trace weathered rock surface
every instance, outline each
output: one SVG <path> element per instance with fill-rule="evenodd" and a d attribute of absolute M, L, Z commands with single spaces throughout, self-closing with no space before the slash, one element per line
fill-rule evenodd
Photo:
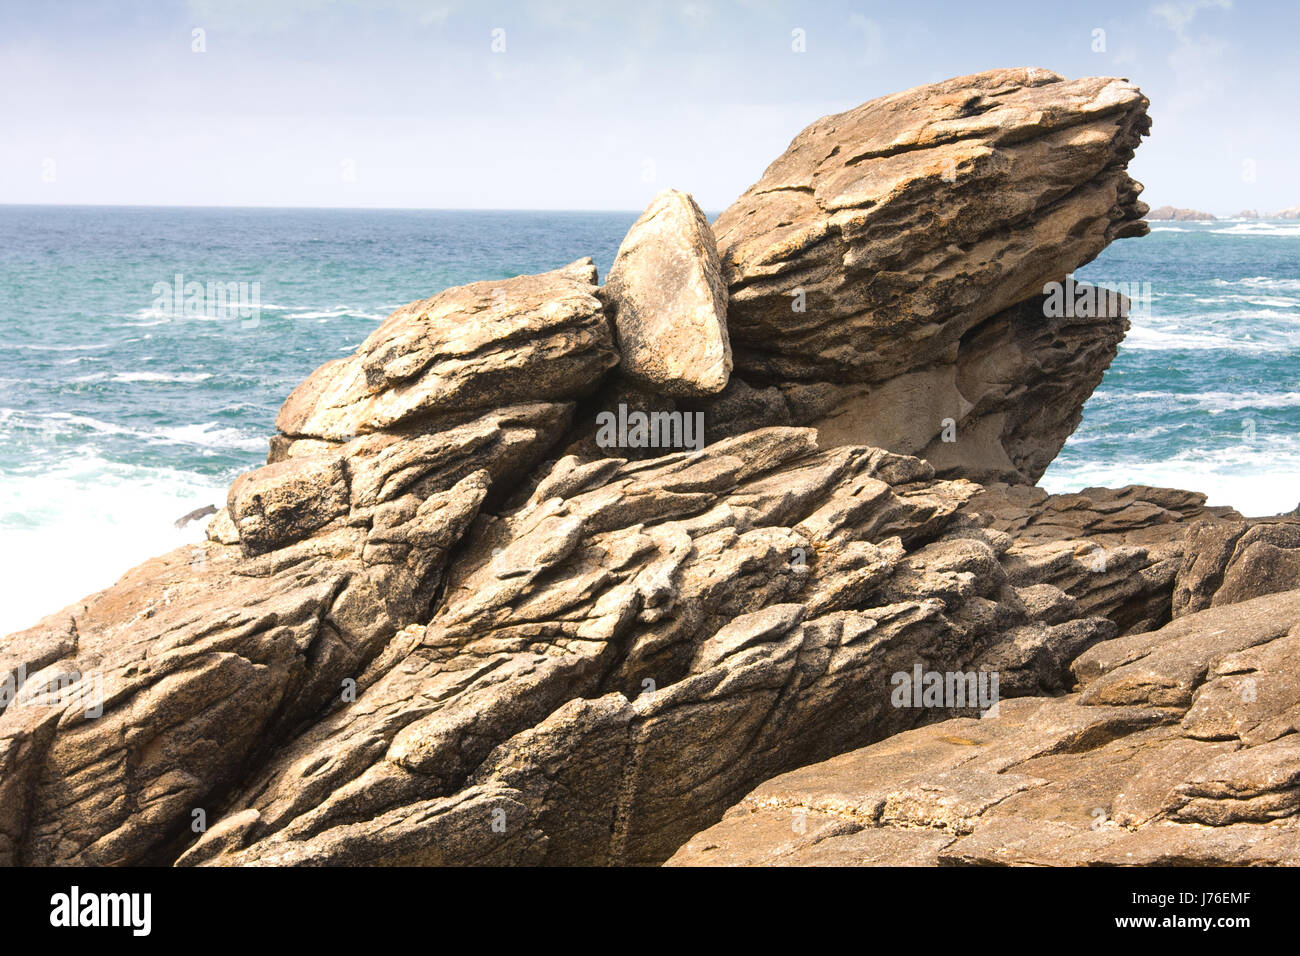
<path fill-rule="evenodd" d="M 984 482 L 1036 483 L 1081 421 L 1083 404 L 1101 380 L 1127 330 L 1127 300 L 1115 295 L 1096 316 L 1052 315 L 1045 296 L 1037 296 L 981 322 L 962 337 L 951 361 L 903 373 L 879 385 L 843 386 L 825 391 L 835 406 L 803 423 L 818 428 L 825 444 L 865 443 L 928 459 L 941 475 L 961 476 Z"/>
<path fill-rule="evenodd" d="M 476 525 L 470 547 L 450 572 L 442 605 L 428 626 L 401 633 L 364 675 L 356 704 L 341 706 L 287 747 L 230 805 L 232 825 L 195 844 L 182 862 L 534 862 L 655 863 L 763 775 L 910 723 L 914 716 L 887 707 L 888 674 L 921 658 L 963 662 L 1008 626 L 1032 628 L 1048 648 L 1062 639 L 1089 644 L 1115 631 L 1104 619 L 1076 622 L 1069 633 L 1032 619 L 1006 584 L 998 553 L 1010 542 L 957 513 L 978 485 L 934 480 L 924 462 L 869 449 L 818 450 L 810 430 L 768 428 L 694 452 L 642 462 L 561 460 L 520 507 Z"/>
<path fill-rule="evenodd" d="M 724 389 L 733 368 L 727 330 L 727 291 L 721 277 L 716 240 L 702 211 L 688 194 L 668 188 L 657 195 L 623 240 L 601 295 L 616 333 L 621 362 L 620 372 L 634 383 L 657 393 L 684 397 L 712 395 Z"/>
<path fill-rule="evenodd" d="M 282 437 L 272 443 L 273 462 L 234 481 L 226 507 L 209 524 L 207 544 L 176 550 L 135 569 L 113 586 L 0 643 L 0 676 L 6 690 L 0 721 L 0 863 L 115 864 L 171 860 L 197 809 L 214 813 L 216 801 L 264 759 L 278 742 L 312 719 L 408 625 L 429 619 L 448 555 L 489 497 L 504 497 L 570 426 L 573 401 L 552 401 L 422 416 L 403 413 L 399 425 L 344 442 Z M 597 301 L 582 289 L 583 268 L 503 283 L 512 295 L 559 295 L 562 309 L 538 300 L 517 320 L 504 351 L 494 348 L 473 367 L 449 373 L 466 383 L 493 376 L 483 364 L 567 347 L 580 338 L 609 343 Z M 479 291 L 448 290 L 431 302 L 460 303 L 453 311 L 427 307 L 399 309 L 353 359 L 328 365 L 309 382 L 368 361 L 384 341 L 383 354 L 395 360 L 393 342 L 471 340 L 474 321 L 463 310 Z M 583 333 L 560 332 L 542 319 L 579 307 L 592 310 Z M 311 415 L 329 435 L 340 420 L 324 400 Z M 433 395 L 441 389 L 409 382 L 393 390 Z M 575 397 L 589 388 L 585 371 L 570 386 Z M 558 380 L 544 389 L 551 399 L 565 397 Z M 358 417 L 349 410 L 360 432 L 380 419 Z M 495 313 L 486 322 L 495 333 L 503 319 Z M 597 365 L 614 355 L 606 344 Z M 281 420 L 305 420 L 291 409 Z"/>
<path fill-rule="evenodd" d="M 422 416 L 500 407 L 507 404 L 569 399 L 594 390 L 605 372 L 618 361 L 607 320 L 596 297 L 596 269 L 589 258 L 548 273 L 456 287 L 396 311 L 370 335 L 353 356 L 322 365 L 292 393 L 277 417 L 276 426 L 285 436 L 343 441 L 378 430 L 392 429 Z"/>
<path fill-rule="evenodd" d="M 737 372 L 748 380 L 817 380 L 872 383 L 948 360 L 963 336 L 983 320 L 1029 299 L 1096 256 L 1112 239 L 1146 234 L 1138 186 L 1124 169 L 1148 124 L 1146 97 L 1125 81 L 1101 78 L 1068 81 L 1044 69 L 994 70 L 887 96 L 812 124 L 714 224 L 730 296 L 728 320 Z"/>
<path fill-rule="evenodd" d="M 770 780 L 747 795 L 718 824 L 694 836 L 669 860 L 672 865 L 1007 865 L 1300 865 L 1300 684 L 1294 662 L 1300 643 L 1300 591 L 1290 591 L 1191 614 L 1159 630 L 1096 644 L 1073 663 L 1082 692 L 1054 698 L 1029 697 L 1001 702 L 995 715 L 944 721 Z"/>
<path fill-rule="evenodd" d="M 1248 522 L 1217 522 L 1194 526 L 1189 533 L 1187 553 L 1177 578 L 1173 601 L 1173 614 L 1177 616 L 1210 607 L 1236 603 L 1250 598 L 1293 588 L 1300 582 L 1300 522 L 1293 518 Z"/>
<path fill-rule="evenodd" d="M 1067 81 L 1045 70 L 993 70 L 882 98 L 812 124 L 714 224 L 730 299 L 728 315 L 739 393 L 752 389 L 785 406 L 790 424 L 818 427 L 825 443 L 867 444 L 928 458 L 943 473 L 985 481 L 1036 482 L 1071 432 L 1127 329 L 1127 302 L 1115 296 L 1084 312 L 1052 310 L 1043 294 L 1116 238 L 1146 233 L 1139 186 L 1124 169 L 1148 124 L 1145 96 L 1124 81 L 1101 78 Z"/>
<path fill-rule="evenodd" d="M 1122 300 L 1081 312 L 1048 308 L 1043 291 L 1116 237 L 1141 234 L 1143 206 L 1123 167 L 1147 125 L 1144 97 L 1126 82 L 1015 69 L 976 75 L 875 101 L 810 127 L 718 223 L 718 243 L 686 194 L 661 193 L 632 231 L 603 290 L 588 259 L 545 274 L 462 286 L 397 310 L 349 357 L 320 367 L 284 403 L 266 465 L 236 479 L 203 544 L 149 561 L 104 590 L 0 644 L 0 864 L 652 863 L 676 861 L 791 862 L 1291 862 L 1297 808 L 1295 654 L 1297 518 L 1249 520 L 1192 492 L 1134 486 L 1051 496 L 1032 486 L 1067 437 L 1127 328 Z M 700 414 L 703 448 L 662 442 L 610 449 L 596 415 L 618 408 L 674 425 Z M 931 706 L 897 706 L 898 674 L 969 674 L 973 690 Z M 791 807 L 807 825 L 787 833 Z"/>

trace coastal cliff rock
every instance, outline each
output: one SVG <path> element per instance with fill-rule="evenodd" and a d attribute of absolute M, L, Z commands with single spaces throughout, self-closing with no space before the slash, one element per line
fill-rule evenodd
<path fill-rule="evenodd" d="M 1061 806 L 1096 805 L 1147 837 L 1101 846 L 1098 858 L 1281 862 L 1295 859 L 1291 647 L 1300 545 L 1295 517 L 1249 520 L 1192 492 L 1136 486 L 1053 496 L 1032 486 L 1068 437 L 1127 329 L 1126 303 L 1068 278 L 1113 238 L 1143 234 L 1142 205 L 1123 167 L 1147 126 L 1145 98 L 1127 82 L 1020 69 L 979 74 L 884 98 L 812 125 L 711 230 L 686 193 L 661 193 L 633 228 L 603 289 L 589 259 L 539 275 L 464 285 L 396 310 L 352 355 L 317 368 L 284 402 L 266 464 L 235 479 L 203 542 L 144 563 L 116 583 L 0 643 L 0 862 L 26 864 L 594 864 L 835 859 L 944 862 L 1084 862 L 1086 854 L 1049 845 L 1079 828 Z M 898 704 L 898 674 L 969 673 L 960 698 Z M 820 837 L 792 846 L 769 807 L 799 806 Z M 1226 702 L 1245 674 L 1278 676 L 1245 711 Z M 1133 804 L 1090 803 L 1126 773 L 1137 782 Z M 797 797 L 780 796 L 788 772 L 806 774 Z M 1091 308 L 1056 309 L 1051 285 Z"/>
<path fill-rule="evenodd" d="M 951 360 L 901 374 L 879 385 L 823 386 L 820 395 L 805 385 L 785 389 L 803 400 L 801 413 L 791 419 L 818 429 L 824 444 L 870 444 L 926 458 L 941 475 L 965 477 L 982 482 L 1036 483 L 1081 421 L 1083 405 L 1102 378 L 1128 328 L 1128 302 L 1123 296 L 1068 282 L 1070 296 L 1094 301 L 1098 308 L 1081 315 L 1055 309 L 1047 296 L 1039 295 L 990 317 L 967 332 L 953 350 Z"/>
<path fill-rule="evenodd" d="M 887 96 L 812 124 L 714 224 L 730 296 L 728 321 L 737 373 L 747 379 L 877 383 L 942 361 L 975 324 L 1041 293 L 1046 283 L 1062 280 L 1117 238 L 1146 234 L 1138 186 L 1124 170 L 1148 125 L 1146 97 L 1125 81 L 1101 78 L 1068 81 L 1044 69 L 994 70 Z"/>
<path fill-rule="evenodd" d="M 692 838 L 668 862 L 674 865 L 1300 865 L 1300 686 L 1293 663 L 1300 643 L 1300 591 L 1293 590 L 1188 615 L 1156 631 L 1096 643 L 1071 665 L 1081 692 L 1053 698 L 1028 697 L 1000 702 L 995 718 L 946 720 L 772 779 L 751 792 L 715 825 Z"/>
<path fill-rule="evenodd" d="M 811 125 L 714 224 L 730 298 L 728 321 L 739 388 L 764 389 L 790 409 L 790 424 L 817 426 L 825 441 L 876 445 L 931 459 L 942 472 L 981 480 L 1035 482 L 1067 438 L 1127 328 L 1127 301 L 1103 296 L 1097 308 L 1053 310 L 1043 293 L 1097 255 L 1112 239 L 1146 234 L 1138 185 L 1124 169 L 1148 124 L 1145 96 L 1124 81 L 1099 78 L 1069 81 L 1042 69 L 989 71 L 885 97 Z"/>
<path fill-rule="evenodd" d="M 349 359 L 326 365 L 289 399 L 280 421 L 325 436 L 389 425 L 345 442 L 280 437 L 272 441 L 272 463 L 236 479 L 225 507 L 209 522 L 207 543 L 174 551 L 130 571 L 118 584 L 5 639 L 0 648 L 0 676 L 7 691 L 0 719 L 0 863 L 127 864 L 171 859 L 170 845 L 190 831 L 195 811 L 215 812 L 215 799 L 267 756 L 276 743 L 355 687 L 356 679 L 403 627 L 429 619 L 448 555 L 486 501 L 514 487 L 571 425 L 573 401 L 536 402 L 410 418 L 403 409 L 449 391 L 463 396 L 507 369 L 556 353 L 558 369 L 579 370 L 567 387 L 555 369 L 531 388 L 556 399 L 582 395 L 596 370 L 615 359 L 599 305 L 583 283 L 592 271 L 580 267 L 505 282 L 506 304 L 498 312 L 483 288 L 454 289 L 398 311 Z M 383 390 L 404 354 L 415 369 L 427 361 L 455 380 L 455 389 L 419 378 Z M 368 362 L 386 370 L 361 387 L 356 377 Z M 466 349 L 478 359 L 448 358 Z"/>
<path fill-rule="evenodd" d="M 469 550 L 449 569 L 442 607 L 427 626 L 406 629 L 368 671 L 354 706 L 339 706 L 288 747 L 229 804 L 229 826 L 213 831 L 182 856 L 181 863 L 656 863 L 762 776 L 910 726 L 919 712 L 890 708 L 888 676 L 919 661 L 947 670 L 1001 660 L 1011 693 L 1058 690 L 1077 651 L 1116 634 L 1115 624 L 1080 610 L 1091 589 L 1077 586 L 1077 600 L 1046 580 L 1065 578 L 1056 565 L 1032 565 L 1009 554 L 1013 541 L 964 510 L 981 488 L 968 482 L 935 480 L 924 462 L 866 448 L 819 450 L 809 430 L 773 428 L 652 462 L 561 460 L 522 506 L 495 518 L 479 518 Z"/>

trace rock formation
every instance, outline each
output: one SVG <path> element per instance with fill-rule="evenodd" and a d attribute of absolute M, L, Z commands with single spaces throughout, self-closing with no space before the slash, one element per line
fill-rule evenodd
<path fill-rule="evenodd" d="M 1166 205 L 1147 212 L 1146 219 L 1150 221 L 1215 221 L 1216 217 L 1209 213 L 1192 209 L 1178 208 Z"/>
<path fill-rule="evenodd" d="M 1127 328 L 1124 300 L 1074 285 L 1069 274 L 1117 237 L 1142 235 L 1144 206 L 1124 167 L 1148 124 L 1145 98 L 1128 83 L 1021 69 L 978 74 L 883 98 L 811 125 L 711 229 L 686 193 L 660 193 L 629 234 L 603 288 L 589 259 L 540 275 L 466 285 L 396 310 L 351 356 L 319 367 L 284 403 L 266 465 L 236 478 L 202 545 L 177 549 L 0 645 L 0 863 L 356 864 L 802 862 L 1293 861 L 1297 804 L 1287 640 L 1299 609 L 1300 525 L 1294 517 L 1250 520 L 1193 492 L 1135 486 L 1052 496 L 1033 486 L 1073 429 Z M 972 692 L 925 707 L 898 704 L 898 674 L 969 674 Z M 1266 686 L 1244 711 L 1231 698 L 1247 675 Z M 599 424 L 618 408 L 615 440 Z M 809 826 L 787 833 L 792 808 Z"/>
<path fill-rule="evenodd" d="M 636 222 L 621 245 L 602 293 L 607 312 L 616 332 L 623 376 L 655 392 L 672 396 L 697 397 L 719 393 L 728 383 L 732 365 L 726 320 L 727 292 L 721 278 L 716 242 L 702 211 L 690 196 L 674 189 L 661 192 Z"/>
<path fill-rule="evenodd" d="M 949 719 L 775 778 L 752 791 L 712 827 L 696 835 L 671 857 L 672 865 L 1008 865 L 1300 865 L 1300 687 L 1293 662 L 1300 649 L 1300 591 L 1295 590 L 1191 614 L 1158 630 L 1094 644 L 1070 666 L 1077 692 L 1057 697 L 1028 696 L 1000 702 L 995 717 Z"/>

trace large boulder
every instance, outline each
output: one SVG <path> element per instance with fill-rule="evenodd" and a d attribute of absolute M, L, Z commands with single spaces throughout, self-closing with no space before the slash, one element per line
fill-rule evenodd
<path fill-rule="evenodd" d="M 688 194 L 670 189 L 659 192 L 625 237 L 602 290 L 602 298 L 614 326 L 622 360 L 620 372 L 638 386 L 669 396 L 703 396 L 718 393 L 728 384 L 732 363 L 726 323 L 727 293 L 720 272 L 716 240 L 702 211 Z"/>
<path fill-rule="evenodd" d="M 746 378 L 879 382 L 941 360 L 975 324 L 1042 292 L 1045 283 L 1062 280 L 1117 238 L 1146 234 L 1139 186 L 1124 168 L 1148 127 L 1147 100 L 1134 85 L 1113 78 L 1067 80 L 1046 70 L 1025 68 L 983 72 L 883 97 L 841 114 L 822 118 L 799 134 L 780 158 L 714 224 L 730 298 L 728 323 L 737 371 Z"/>

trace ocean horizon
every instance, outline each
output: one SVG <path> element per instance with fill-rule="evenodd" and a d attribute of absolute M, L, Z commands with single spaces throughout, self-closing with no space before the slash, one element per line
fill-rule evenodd
<path fill-rule="evenodd" d="M 0 609 L 0 633 L 9 633 L 115 580 L 140 560 L 202 538 L 204 520 L 175 528 L 177 518 L 205 505 L 221 505 L 231 478 L 264 462 L 276 412 L 293 387 L 322 362 L 350 353 L 394 308 L 458 284 L 544 271 L 590 255 L 603 278 L 638 211 L 485 210 L 275 207 L 0 205 L 0 346 L 7 358 L 0 380 L 0 534 L 8 599 Z M 1083 413 L 1083 421 L 1039 484 L 1053 493 L 1132 483 L 1191 489 L 1252 516 L 1291 511 L 1300 501 L 1300 223 L 1292 219 L 1153 223 L 1151 236 L 1117 241 L 1075 275 L 1079 280 L 1139 293 L 1130 333 Z M 190 282 L 224 284 L 257 296 L 216 314 L 186 314 L 179 303 Z"/>

